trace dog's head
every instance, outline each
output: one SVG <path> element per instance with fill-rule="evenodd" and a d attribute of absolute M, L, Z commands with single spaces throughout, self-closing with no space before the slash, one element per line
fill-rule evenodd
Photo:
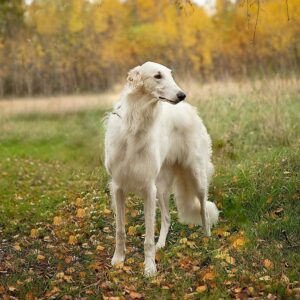
<path fill-rule="evenodd" d="M 133 91 L 141 91 L 150 95 L 159 100 L 171 103 L 172 104 L 176 104 L 185 99 L 186 95 L 178 86 L 175 82 L 172 76 L 171 70 L 164 66 L 160 64 L 152 62 L 147 62 L 142 65 L 136 67 L 129 71 L 127 79 L 128 84 Z"/>

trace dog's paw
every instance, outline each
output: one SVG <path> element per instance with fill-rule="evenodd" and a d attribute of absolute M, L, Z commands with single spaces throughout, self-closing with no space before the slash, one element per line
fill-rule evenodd
<path fill-rule="evenodd" d="M 125 259 L 125 255 L 122 255 L 115 253 L 112 259 L 111 263 L 113 266 L 123 263 Z"/>
<path fill-rule="evenodd" d="M 157 249 L 161 249 L 165 247 L 165 242 L 159 241 L 158 241 L 156 245 L 156 249 L 159 250 Z"/>
<path fill-rule="evenodd" d="M 205 227 L 204 230 L 206 236 L 209 237 L 211 236 L 211 228 L 209 225 Z"/>
<path fill-rule="evenodd" d="M 144 275 L 147 277 L 151 277 L 155 276 L 157 272 L 156 265 L 154 261 L 147 261 L 147 262 L 145 261 Z"/>

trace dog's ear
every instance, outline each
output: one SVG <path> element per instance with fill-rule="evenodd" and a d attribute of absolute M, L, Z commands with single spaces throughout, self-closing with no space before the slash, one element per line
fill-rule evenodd
<path fill-rule="evenodd" d="M 128 72 L 127 80 L 128 84 L 133 90 L 137 90 L 143 86 L 143 83 L 140 71 L 141 66 L 138 66 L 132 69 Z"/>

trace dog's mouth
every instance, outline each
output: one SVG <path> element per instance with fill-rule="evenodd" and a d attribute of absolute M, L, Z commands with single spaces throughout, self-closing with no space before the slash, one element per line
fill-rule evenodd
<path fill-rule="evenodd" d="M 159 96 L 159 99 L 165 102 L 167 102 L 174 105 L 180 102 L 181 100 L 176 101 L 172 101 L 164 97 Z"/>

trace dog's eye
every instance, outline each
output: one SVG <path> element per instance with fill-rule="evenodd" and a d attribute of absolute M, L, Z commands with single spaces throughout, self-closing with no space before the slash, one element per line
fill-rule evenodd
<path fill-rule="evenodd" d="M 162 75 L 160 74 L 156 74 L 154 77 L 154 78 L 159 79 L 163 78 L 162 77 Z"/>

